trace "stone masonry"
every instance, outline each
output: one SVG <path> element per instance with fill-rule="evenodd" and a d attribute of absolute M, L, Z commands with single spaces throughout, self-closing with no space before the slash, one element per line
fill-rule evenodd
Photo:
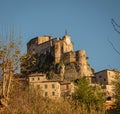
<path fill-rule="evenodd" d="M 54 62 L 57 63 L 63 62 L 65 64 L 76 62 L 78 63 L 80 71 L 80 75 L 91 76 L 93 75 L 93 73 L 90 67 L 90 66 L 87 61 L 86 52 L 85 50 L 81 50 L 75 51 L 73 49 L 73 42 L 71 41 L 71 37 L 68 35 L 66 35 L 61 38 L 53 38 L 53 40 L 51 36 L 39 36 L 30 40 L 27 44 L 27 53 L 30 54 L 35 53 L 39 55 L 49 53 L 54 57 Z"/>

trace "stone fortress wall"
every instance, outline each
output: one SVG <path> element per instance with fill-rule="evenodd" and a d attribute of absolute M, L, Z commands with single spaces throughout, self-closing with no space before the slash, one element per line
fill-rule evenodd
<path fill-rule="evenodd" d="M 60 38 L 54 38 L 53 40 L 51 36 L 39 36 L 30 40 L 27 44 L 27 53 L 32 54 L 32 53 L 36 53 L 40 55 L 42 54 L 46 54 L 48 52 L 52 54 L 55 58 L 55 63 L 60 63 L 58 62 L 62 61 L 66 63 L 75 62 L 75 61 L 80 62 L 82 58 L 82 61 L 86 59 L 86 57 L 85 50 L 81 50 L 75 51 L 73 49 L 73 43 L 71 41 L 71 37 L 67 35 L 64 35 L 62 39 Z"/>
<path fill-rule="evenodd" d="M 27 44 L 27 53 L 31 54 L 35 52 L 35 53 L 40 54 L 45 54 L 48 50 L 49 52 L 52 46 L 52 40 L 50 36 L 40 36 L 35 38 L 34 38 L 30 40 Z"/>

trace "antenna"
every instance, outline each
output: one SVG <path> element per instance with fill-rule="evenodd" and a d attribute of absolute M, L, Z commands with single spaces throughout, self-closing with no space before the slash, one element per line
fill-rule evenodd
<path fill-rule="evenodd" d="M 67 35 L 67 29 L 65 29 L 65 35 Z"/>

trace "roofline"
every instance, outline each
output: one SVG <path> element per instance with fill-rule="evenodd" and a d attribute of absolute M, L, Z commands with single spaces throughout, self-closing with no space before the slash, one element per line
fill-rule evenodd
<path fill-rule="evenodd" d="M 116 71 L 111 69 L 106 69 L 99 71 L 93 74 L 98 74 L 98 73 L 106 71 L 111 71 L 118 72 L 120 71 Z"/>
<path fill-rule="evenodd" d="M 29 77 L 32 77 L 43 76 L 41 77 L 46 76 L 46 74 L 40 73 L 33 73 L 35 74 L 30 74 Z"/>
<path fill-rule="evenodd" d="M 35 82 L 29 82 L 32 83 L 45 83 L 56 82 L 60 84 L 60 85 L 69 84 L 72 82 L 68 82 L 58 81 L 46 80 L 45 81 Z"/>
<path fill-rule="evenodd" d="M 31 39 L 27 42 L 27 46 L 32 40 L 38 39 L 40 37 L 51 37 L 53 36 L 44 35 L 42 36 L 37 36 Z"/>
<path fill-rule="evenodd" d="M 46 81 L 34 82 L 29 82 L 32 83 L 45 83 L 48 82 L 46 83 L 53 82 L 58 82 L 59 84 L 59 81 L 57 81 L 45 80 Z"/>

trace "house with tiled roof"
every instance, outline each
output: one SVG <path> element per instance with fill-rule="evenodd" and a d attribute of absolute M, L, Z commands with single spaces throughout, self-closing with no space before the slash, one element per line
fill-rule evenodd
<path fill-rule="evenodd" d="M 29 86 L 35 88 L 36 90 L 41 92 L 42 96 L 51 98 L 55 98 L 66 97 L 72 95 L 72 94 L 74 91 L 74 86 L 72 82 L 67 82 L 69 81 L 63 82 L 65 81 L 59 81 L 49 80 L 46 78 L 46 74 L 38 73 L 34 73 L 36 74 L 31 74 L 29 77 Z"/>

